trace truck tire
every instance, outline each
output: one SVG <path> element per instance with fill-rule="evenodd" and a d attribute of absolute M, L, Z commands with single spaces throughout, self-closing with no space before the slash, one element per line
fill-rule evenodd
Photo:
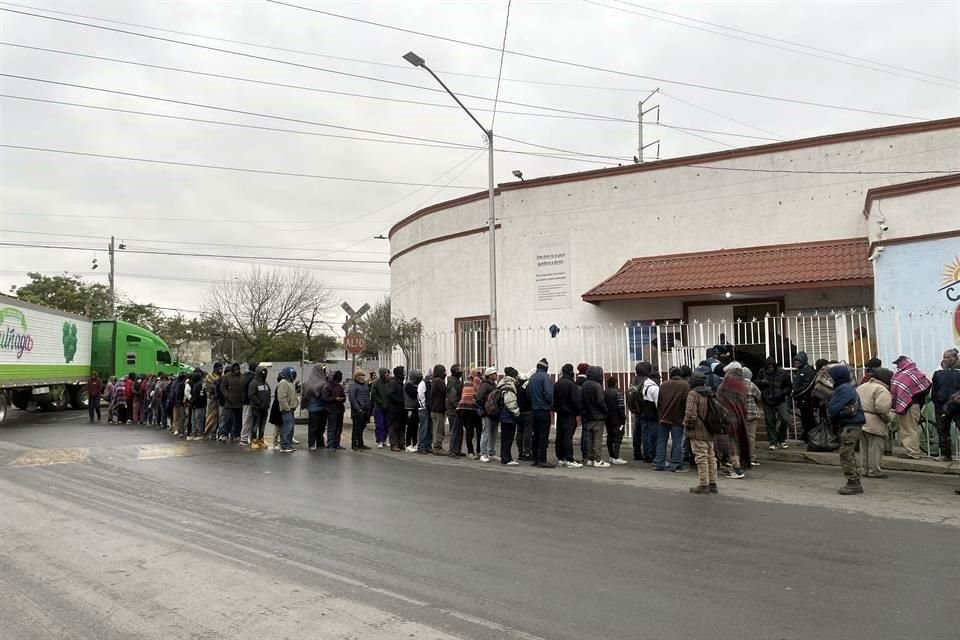
<path fill-rule="evenodd" d="M 70 400 L 70 395 L 65 385 L 51 385 L 50 390 L 45 399 L 37 401 L 43 411 L 60 411 L 65 409 L 69 406 Z"/>
<path fill-rule="evenodd" d="M 24 411 L 28 409 L 32 397 L 31 392 L 28 388 L 27 390 L 18 390 L 13 392 L 12 397 L 12 403 L 16 408 Z"/>
<path fill-rule="evenodd" d="M 70 403 L 73 408 L 79 410 L 86 409 L 89 405 L 90 399 L 88 389 L 86 385 L 81 385 L 79 386 L 71 386 L 69 389 Z"/>
<path fill-rule="evenodd" d="M 0 425 L 4 424 L 7 414 L 7 397 L 6 392 L 0 390 Z"/>

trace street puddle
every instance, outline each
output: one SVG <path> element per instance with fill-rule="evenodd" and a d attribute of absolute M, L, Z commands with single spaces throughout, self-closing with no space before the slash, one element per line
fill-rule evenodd
<path fill-rule="evenodd" d="M 189 447 L 184 444 L 176 444 L 172 445 L 142 446 L 138 448 L 137 460 L 148 460 L 187 456 L 190 451 Z"/>
<path fill-rule="evenodd" d="M 85 448 L 74 448 L 70 449 L 62 448 L 57 448 L 53 449 L 40 449 L 27 451 L 19 454 L 11 464 L 15 466 L 43 466 L 59 464 L 70 464 L 87 462 L 89 459 L 89 450 Z"/>

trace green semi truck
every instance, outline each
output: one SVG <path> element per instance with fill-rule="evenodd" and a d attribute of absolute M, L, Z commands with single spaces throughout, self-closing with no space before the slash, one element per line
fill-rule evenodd
<path fill-rule="evenodd" d="M 52 309 L 0 294 L 0 424 L 5 420 L 10 406 L 25 410 L 33 406 L 46 410 L 60 410 L 72 406 L 78 409 L 88 407 L 87 381 L 94 370 L 105 381 L 111 376 L 121 377 L 132 372 L 137 374 L 180 373 L 181 365 L 173 360 L 169 349 L 163 340 L 148 330 L 127 322 L 110 320 L 91 320 L 85 317 Z"/>

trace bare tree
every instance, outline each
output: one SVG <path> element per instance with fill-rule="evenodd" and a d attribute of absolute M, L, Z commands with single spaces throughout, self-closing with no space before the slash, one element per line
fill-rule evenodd
<path fill-rule="evenodd" d="M 204 305 L 203 311 L 214 319 L 225 331 L 237 336 L 255 350 L 280 335 L 302 330 L 310 331 L 323 313 L 334 306 L 332 293 L 311 273 L 300 269 L 292 270 L 267 270 L 255 265 L 246 272 L 235 276 L 213 286 Z"/>

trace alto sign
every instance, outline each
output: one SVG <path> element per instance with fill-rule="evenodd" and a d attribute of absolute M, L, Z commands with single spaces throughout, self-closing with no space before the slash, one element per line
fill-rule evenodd
<path fill-rule="evenodd" d="M 358 354 L 363 352 L 366 346 L 365 338 L 360 332 L 352 331 L 347 333 L 344 339 L 344 347 L 347 352 L 351 354 Z"/>

